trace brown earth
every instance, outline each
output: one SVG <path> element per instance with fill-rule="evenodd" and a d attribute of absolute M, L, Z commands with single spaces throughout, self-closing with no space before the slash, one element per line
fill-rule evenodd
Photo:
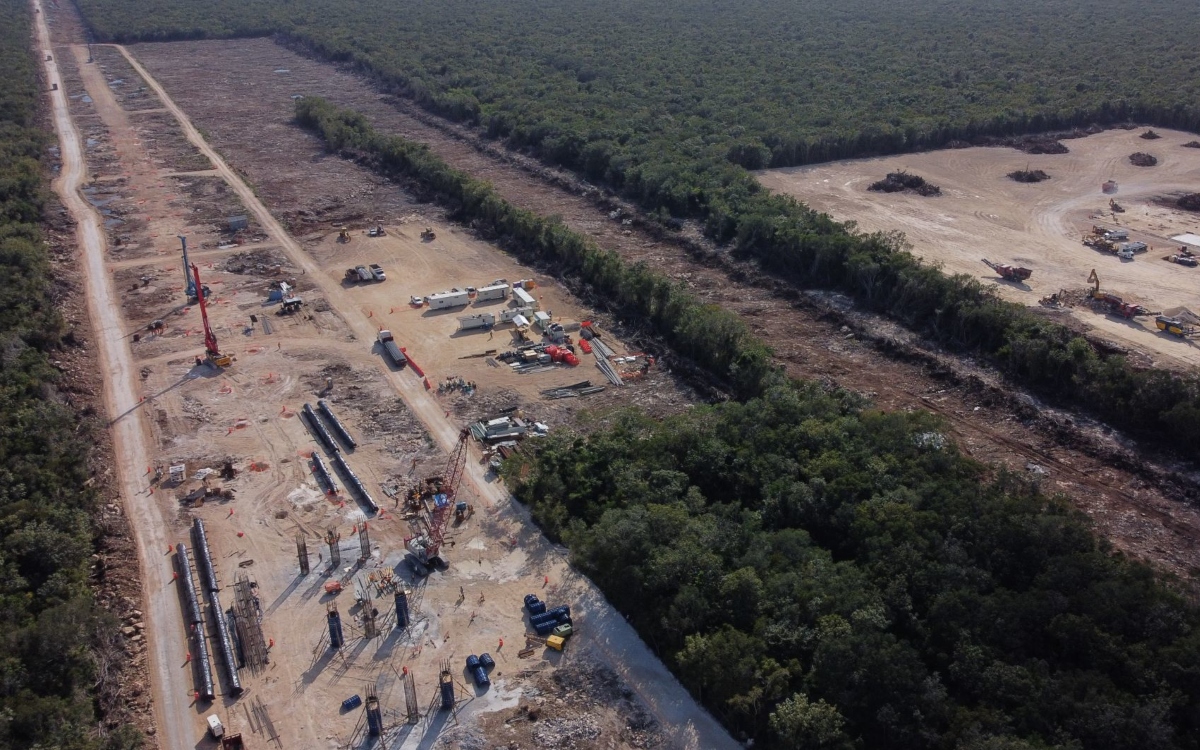
<path fill-rule="evenodd" d="M 942 415 L 962 450 L 984 462 L 1042 476 L 1045 489 L 1065 493 L 1120 550 L 1186 578 L 1200 571 L 1200 515 L 1194 506 L 1195 482 L 1151 461 L 1104 427 L 1053 410 L 1012 389 L 986 368 L 941 353 L 885 321 L 850 311 L 847 302 L 833 295 L 802 295 L 703 244 L 694 228 L 686 229 L 683 242 L 643 229 L 634 212 L 613 199 L 563 173 L 546 169 L 525 157 L 502 150 L 463 129 L 432 118 L 406 102 L 379 93 L 369 83 L 335 67 L 304 58 L 264 39 L 136 45 L 132 50 L 194 116 L 219 146 L 286 215 L 289 207 L 310 205 L 313 199 L 287 185 L 305 163 L 329 163 L 316 141 L 291 126 L 293 94 L 315 94 L 365 113 L 378 129 L 424 142 L 451 165 L 490 181 L 512 203 L 541 213 L 561 215 L 568 225 L 632 261 L 642 261 L 686 283 L 697 296 L 738 312 L 773 347 L 791 375 L 829 381 L 869 395 L 884 409 L 929 409 Z"/>
<path fill-rule="evenodd" d="M 459 497 L 475 505 L 475 515 L 448 528 L 449 570 L 417 580 L 402 561 L 411 521 L 400 498 L 424 476 L 444 473 L 447 446 L 465 422 L 509 406 L 556 429 L 635 403 L 664 414 L 690 407 L 696 396 L 666 367 L 654 368 L 643 378 L 588 398 L 544 402 L 540 390 L 600 376 L 590 365 L 521 376 L 469 354 L 509 345 L 511 329 L 458 335 L 453 312 L 439 315 L 408 307 L 409 296 L 495 279 L 536 279 L 539 305 L 564 322 L 596 319 L 617 351 L 636 351 L 596 312 L 555 283 L 514 260 L 356 165 L 330 158 L 327 168 L 290 160 L 299 193 L 336 183 L 311 215 L 296 211 L 295 226 L 307 231 L 304 248 L 286 233 L 151 80 L 107 54 L 89 64 L 84 45 L 61 47 L 63 92 L 87 144 L 88 175 L 118 177 L 104 184 L 108 242 L 87 257 L 108 260 L 86 278 L 112 282 L 95 322 L 108 344 L 107 391 L 120 371 L 113 423 L 119 440 L 112 459 L 125 483 L 124 506 L 137 511 L 144 579 L 138 610 L 146 612 L 145 635 L 131 621 L 129 641 L 148 644 L 153 680 L 133 679 L 115 695 L 144 709 L 153 683 L 161 747 L 211 747 L 203 717 L 214 712 L 253 746 L 352 744 L 363 732 L 361 711 L 337 713 L 338 702 L 371 684 L 389 699 L 387 742 L 411 735 L 425 746 L 441 735 L 447 717 L 428 705 L 442 660 L 450 663 L 460 686 L 456 718 L 465 731 L 517 702 L 531 681 L 512 670 L 525 631 L 520 597 L 534 590 L 555 603 L 570 603 L 579 634 L 563 654 L 540 648 L 521 665 L 526 669 L 580 666 L 586 682 L 601 663 L 608 665 L 601 681 L 616 699 L 541 677 L 544 700 L 576 709 L 584 734 L 595 724 L 614 738 L 635 703 L 655 717 L 612 746 L 637 748 L 658 723 L 692 746 L 733 747 L 725 732 L 693 702 L 614 610 L 514 506 L 476 447 L 470 447 Z M 242 671 L 247 695 L 235 700 L 222 669 L 213 664 L 219 697 L 211 703 L 193 699 L 193 671 L 166 543 L 187 542 L 191 519 L 204 518 L 228 607 L 234 578 L 246 574 L 255 581 L 271 651 L 269 669 Z M 331 383 L 326 399 L 360 442 L 346 457 L 384 511 L 371 521 L 351 495 L 322 493 L 309 467 L 315 440 L 296 414 Z M 212 329 L 234 364 L 221 372 L 195 362 L 203 350 L 199 311 L 184 300 L 176 234 L 186 235 L 207 286 Z M 392 628 L 390 600 L 379 601 L 384 638 L 363 638 L 364 609 L 355 599 L 393 573 L 410 594 L 411 628 Z M 373 339 L 385 322 L 426 370 L 428 379 L 385 365 Z M 462 657 L 491 650 L 499 664 L 490 692 L 465 686 Z M 422 721 L 415 727 L 396 720 L 404 702 L 396 687 L 401 668 L 416 674 Z M 391 277 L 383 284 L 342 284 L 346 263 L 383 262 Z M 338 243 L 329 218 L 345 221 L 382 220 L 388 236 L 368 239 L 355 227 L 350 243 Z M 279 281 L 288 281 L 307 303 L 298 314 L 282 315 L 265 298 Z M 338 605 L 346 622 L 347 648 L 328 649 L 325 605 Z M 250 214 L 249 236 L 230 236 L 215 218 L 232 209 Z M 178 175 L 172 155 L 190 155 L 209 158 L 213 173 Z M 341 564 L 331 566 L 323 538 L 329 529 L 340 535 Z M 296 536 L 307 539 L 311 573 L 298 572 Z M 55 11 L 55 37 L 77 39 L 61 20 L 69 16 Z M 229 461 L 237 475 L 220 480 L 204 475 Z M 417 234 L 426 224 L 437 230 L 435 242 L 423 242 Z M 153 471 L 181 465 L 179 482 Z M 323 584 L 341 581 L 346 593 L 326 592 Z M 301 135 L 302 159 L 317 152 Z M 442 384 L 476 383 L 471 393 Z M 125 549 L 125 563 L 135 564 L 136 550 Z M 145 441 L 127 438 L 129 424 Z M 205 486 L 222 492 L 206 499 Z"/>

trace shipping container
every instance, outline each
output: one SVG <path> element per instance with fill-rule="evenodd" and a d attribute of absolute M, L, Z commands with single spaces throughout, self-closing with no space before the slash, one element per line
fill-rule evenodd
<path fill-rule="evenodd" d="M 496 320 L 494 313 L 484 313 L 473 315 L 460 317 L 457 319 L 459 324 L 459 330 L 470 330 L 483 328 L 484 329 L 494 327 Z"/>
<path fill-rule="evenodd" d="M 518 307 L 504 310 L 499 314 L 499 319 L 501 323 L 513 322 L 517 316 L 523 316 L 527 318 L 531 317 L 534 309 L 525 307 Z"/>
<path fill-rule="evenodd" d="M 468 293 L 465 291 L 453 291 L 449 292 L 444 292 L 431 295 L 427 299 L 430 310 L 446 309 L 455 307 L 466 306 L 470 302 Z"/>
<path fill-rule="evenodd" d="M 520 288 L 513 288 L 513 299 L 522 307 L 529 307 L 536 310 L 538 305 L 534 297 L 524 289 Z"/>
<path fill-rule="evenodd" d="M 502 300 L 507 297 L 509 289 L 508 283 L 503 283 L 481 288 L 477 290 L 477 301 L 483 301 Z"/>

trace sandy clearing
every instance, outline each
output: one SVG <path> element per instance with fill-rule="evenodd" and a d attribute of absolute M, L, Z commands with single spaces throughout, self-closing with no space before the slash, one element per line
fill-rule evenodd
<path fill-rule="evenodd" d="M 1196 135 L 1160 129 L 1161 140 L 1144 140 L 1139 130 L 1110 130 L 1084 138 L 1065 140 L 1069 155 L 1028 155 L 1011 148 L 967 148 L 759 172 L 759 180 L 770 189 L 792 195 L 839 220 L 856 222 L 862 231 L 903 231 L 919 257 L 942 265 L 948 273 L 964 273 L 994 287 L 1004 298 L 1034 306 L 1041 297 L 1066 289 L 1083 289 L 1090 270 L 1096 268 L 1104 289 L 1129 297 L 1157 311 L 1181 306 L 1200 311 L 1200 269 L 1184 268 L 1160 259 L 1179 244 L 1169 238 L 1200 228 L 1200 215 L 1164 207 L 1155 198 L 1200 190 L 1200 150 L 1180 147 Z M 1152 318 L 1132 322 L 1077 308 L 1070 312 L 1105 336 L 1148 352 L 1159 366 L 1200 366 L 1200 347 L 1155 330 Z M 1081 236 L 1094 225 L 1128 228 L 1131 239 L 1146 242 L 1153 249 L 1129 263 L 1082 245 Z M 916 174 L 943 188 L 941 197 L 869 192 L 866 186 L 897 169 Z M 1025 285 L 1002 282 L 980 260 L 1029 266 L 1035 272 Z M 1024 168 L 1045 170 L 1052 179 L 1038 184 L 1020 184 L 1006 177 L 1009 172 Z M 1111 178 L 1120 185 L 1115 198 L 1127 211 L 1113 215 L 1100 185 Z M 1157 156 L 1159 164 L 1151 168 L 1133 167 L 1127 157 L 1138 150 Z"/>

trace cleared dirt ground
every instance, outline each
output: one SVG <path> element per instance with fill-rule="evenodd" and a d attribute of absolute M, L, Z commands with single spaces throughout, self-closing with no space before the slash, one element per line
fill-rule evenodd
<path fill-rule="evenodd" d="M 128 650 L 137 654 L 150 643 L 162 747 L 210 747 L 203 716 L 215 712 L 252 747 L 345 747 L 365 741 L 362 711 L 338 711 L 340 701 L 373 685 L 381 692 L 387 729 L 383 747 L 481 747 L 499 731 L 542 747 L 604 747 L 720 746 L 729 739 L 680 689 L 613 610 L 513 506 L 473 445 L 460 498 L 475 504 L 476 515 L 448 531 L 448 571 L 414 579 L 402 561 L 409 527 L 399 498 L 424 476 L 444 473 L 446 439 L 468 421 L 510 406 L 555 428 L 574 422 L 574 414 L 641 404 L 664 413 L 689 407 L 695 397 L 664 368 L 653 368 L 644 378 L 587 398 L 545 402 L 539 390 L 587 379 L 604 382 L 589 354 L 580 367 L 522 376 L 469 355 L 509 346 L 512 328 L 456 336 L 456 311 L 434 314 L 409 306 L 409 296 L 503 279 L 537 278 L 539 303 L 562 321 L 598 320 L 616 351 L 627 351 L 618 332 L 562 288 L 412 201 L 410 195 L 337 158 L 313 167 L 314 143 L 293 129 L 302 147 L 284 162 L 294 172 L 280 180 L 307 201 L 275 204 L 308 231 L 301 249 L 224 169 L 190 144 L 187 132 L 115 48 L 100 48 L 93 63 L 82 45 L 57 48 L 65 59 L 62 82 L 88 143 L 88 172 L 107 219 L 108 265 L 142 398 L 129 411 L 147 416 L 147 455 L 118 457 L 123 463 L 145 461 L 137 502 L 164 516 L 168 540 L 187 542 L 191 519 L 205 519 L 226 607 L 237 575 L 254 579 L 272 656 L 269 667 L 240 674 L 248 692 L 235 701 L 215 659 L 216 703 L 193 701 L 193 674 L 166 547 L 148 552 L 146 629 L 128 627 Z M 360 444 L 346 458 L 384 511 L 368 524 L 369 544 L 361 544 L 367 513 L 346 493 L 323 494 L 308 462 L 317 445 L 298 415 L 304 402 L 314 402 L 330 383 L 326 398 Z M 553 604 L 570 603 L 580 632 L 564 654 L 538 648 L 524 658 L 522 596 L 533 591 Z M 199 310 L 185 298 L 176 234 L 184 234 L 211 293 L 208 312 L 222 349 L 235 361 L 225 372 L 195 362 L 204 349 Z M 363 639 L 363 607 L 354 596 L 394 570 L 409 593 L 413 626 L 395 629 L 389 596 L 377 601 L 383 637 Z M 424 367 L 429 381 L 384 363 L 373 333 L 386 324 Z M 490 692 L 471 688 L 462 663 L 468 654 L 485 652 L 497 660 Z M 451 663 L 459 699 L 454 716 L 431 708 L 441 662 Z M 383 284 L 342 284 L 343 269 L 358 262 L 382 262 L 390 276 Z M 368 238 L 356 227 L 349 244 L 336 243 L 336 222 L 385 218 L 386 238 Z M 285 279 L 305 299 L 303 311 L 283 316 L 267 298 L 272 286 Z M 329 604 L 340 608 L 348 637 L 345 649 L 329 649 L 325 617 Z M 422 718 L 406 725 L 400 673 L 414 673 Z M 341 564 L 332 568 L 324 537 L 332 529 L 340 536 Z M 68 15 L 55 13 L 55 36 L 78 39 Z M 311 573 L 300 573 L 296 535 L 307 539 Z M 231 233 L 222 218 L 248 213 L 249 228 Z M 471 393 L 437 388 L 449 377 L 477 385 Z M 180 175 L 176 163 L 201 161 L 213 170 Z M 182 480 L 154 476 L 172 466 L 183 466 Z M 510 730 L 506 720 L 518 712 L 526 727 Z M 330 579 L 346 584 L 342 594 L 324 591 Z M 423 243 L 417 233 L 428 224 L 438 235 Z M 147 696 L 139 684 L 128 695 L 145 705 Z M 237 476 L 221 479 L 216 474 L 228 461 Z M 204 486 L 229 494 L 205 499 Z"/>
<path fill-rule="evenodd" d="M 1096 269 L 1103 289 L 1160 312 L 1183 307 L 1200 312 L 1200 269 L 1171 264 L 1162 257 L 1182 244 L 1170 237 L 1198 230 L 1200 214 L 1169 208 L 1160 203 L 1161 198 L 1200 191 L 1200 149 L 1182 147 L 1195 134 L 1159 129 L 1160 140 L 1142 140 L 1139 130 L 1113 130 L 1063 141 L 1071 153 L 1031 155 L 1009 148 L 965 148 L 760 172 L 759 180 L 770 189 L 792 195 L 841 221 L 853 220 L 865 231 L 904 231 L 918 257 L 943 265 L 947 272 L 966 274 L 993 286 L 1005 298 L 1035 307 L 1043 297 L 1060 291 L 1083 289 L 1091 269 Z M 1200 346 L 1156 330 L 1152 315 L 1131 321 L 1075 306 L 1069 312 L 1104 336 L 1147 352 L 1157 366 L 1200 366 Z M 1083 245 L 1080 238 L 1094 226 L 1129 229 L 1130 239 L 1144 242 L 1152 248 L 1129 262 Z M 872 192 L 866 187 L 891 172 L 904 170 L 941 186 L 942 196 Z M 1002 281 L 980 259 L 1029 267 L 1035 272 L 1025 284 Z M 1048 172 L 1050 180 L 1034 184 L 1017 183 L 1005 175 L 1025 168 Z M 1134 167 L 1127 158 L 1137 151 L 1157 156 L 1157 167 Z M 1100 186 L 1110 178 L 1119 184 L 1116 195 L 1104 195 Z M 1114 214 L 1108 206 L 1112 197 L 1127 211 Z"/>

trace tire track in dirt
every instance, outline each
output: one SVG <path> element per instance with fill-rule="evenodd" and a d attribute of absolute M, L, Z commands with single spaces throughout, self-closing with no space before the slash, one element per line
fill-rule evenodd
<path fill-rule="evenodd" d="M 636 224 L 627 226 L 606 216 L 618 201 L 562 172 L 548 169 L 528 157 L 501 149 L 464 128 L 437 119 L 408 102 L 384 95 L 354 74 L 301 57 L 264 39 L 232 42 L 194 42 L 138 45 L 135 49 L 155 71 L 168 76 L 176 96 L 194 111 L 196 123 L 213 133 L 227 131 L 228 118 L 248 115 L 241 107 L 261 106 L 256 115 L 275 128 L 291 120 L 256 102 L 233 102 L 221 92 L 222 81 L 254 79 L 257 70 L 287 69 L 308 81 L 321 80 L 305 90 L 366 114 L 378 130 L 425 143 L 451 166 L 490 181 L 509 202 L 544 215 L 560 215 L 566 224 L 631 262 L 643 262 L 686 284 L 700 299 L 735 310 L 773 348 L 791 376 L 828 381 L 870 395 L 879 407 L 888 410 L 931 409 L 945 417 L 963 449 L 978 459 L 1025 474 L 1027 463 L 1054 465 L 1045 488 L 1066 493 L 1118 548 L 1187 578 L 1193 568 L 1200 571 L 1200 515 L 1188 501 L 1193 488 L 1164 479 L 1170 472 L 1129 456 L 1100 429 L 1063 428 L 1064 416 L 1039 418 L 1040 407 L 1019 409 L 1014 405 L 1026 397 L 996 395 L 1004 389 L 998 377 L 955 359 L 922 349 L 921 344 L 889 322 L 835 311 L 802 300 L 795 290 L 708 246 L 693 232 L 665 240 Z M 879 337 L 902 353 L 896 359 L 850 335 L 847 322 L 873 336 L 877 330 L 894 331 Z"/>

